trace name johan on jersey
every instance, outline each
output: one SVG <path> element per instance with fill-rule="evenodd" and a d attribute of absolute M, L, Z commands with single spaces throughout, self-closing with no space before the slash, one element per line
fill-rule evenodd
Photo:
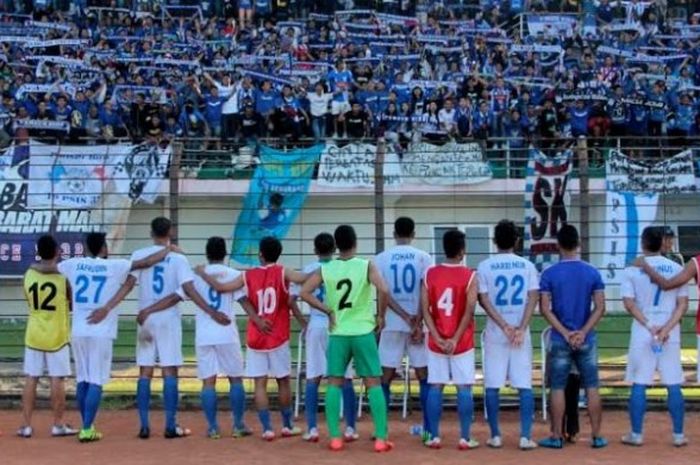
<path fill-rule="evenodd" d="M 498 254 L 481 262 L 477 269 L 478 285 L 480 294 L 487 294 L 491 303 L 506 322 L 511 326 L 516 327 L 520 325 L 527 303 L 527 295 L 529 291 L 539 290 L 539 278 L 535 266 L 528 260 L 513 254 Z M 507 344 L 508 339 L 501 329 L 492 319 L 488 317 L 486 328 L 486 336 L 489 341 Z"/>
<path fill-rule="evenodd" d="M 196 346 L 238 343 L 239 339 L 235 318 L 234 302 L 245 296 L 245 291 L 241 289 L 232 293 L 220 293 L 210 286 L 200 276 L 195 276 L 194 281 L 195 289 L 207 302 L 211 308 L 226 315 L 231 321 L 231 325 L 221 325 L 204 312 L 197 309 L 195 319 L 196 323 L 195 330 L 195 342 Z M 210 264 L 205 267 L 205 273 L 217 279 L 221 284 L 233 281 L 240 276 L 242 272 L 221 264 Z M 184 299 L 184 292 L 181 288 L 178 292 Z"/>
<path fill-rule="evenodd" d="M 58 264 L 59 272 L 69 280 L 73 291 L 72 300 L 73 307 L 72 332 L 72 337 L 98 337 L 116 339 L 118 322 L 118 314 L 116 310 L 111 311 L 103 321 L 95 325 L 88 324 L 87 319 L 93 311 L 105 305 L 118 291 L 128 276 L 131 268 L 131 261 L 122 259 L 78 258 L 72 258 Z"/>
<path fill-rule="evenodd" d="M 621 294 L 623 298 L 632 298 L 637 306 L 642 312 L 651 325 L 661 327 L 668 321 L 675 310 L 678 297 L 688 297 L 687 286 L 665 291 L 651 281 L 649 277 L 641 269 L 634 267 L 627 267 L 624 272 L 621 284 Z M 675 262 L 662 256 L 651 256 L 646 258 L 647 263 L 666 279 L 671 278 L 682 271 L 682 267 Z M 632 323 L 630 345 L 636 345 L 651 344 L 653 335 L 641 324 L 635 318 Z M 680 343 L 680 325 L 676 325 L 669 336 L 669 343 Z"/>
<path fill-rule="evenodd" d="M 453 337 L 466 311 L 466 301 L 468 288 L 475 275 L 475 271 L 463 265 L 440 264 L 430 267 L 426 273 L 425 280 L 429 304 L 429 310 L 437 331 L 442 338 L 449 339 Z M 455 355 L 469 351 L 474 348 L 475 323 L 473 317 L 459 341 L 458 341 L 454 351 Z M 428 349 L 435 353 L 442 353 L 442 349 L 438 345 L 430 332 L 428 338 Z"/>
<path fill-rule="evenodd" d="M 150 268 L 132 272 L 132 276 L 136 278 L 139 285 L 139 309 L 145 308 L 167 296 L 178 291 L 184 284 L 194 279 L 194 275 L 186 257 L 181 254 L 170 252 L 165 259 Z M 154 314 L 147 319 L 146 326 L 158 325 L 179 320 L 180 316 L 177 305 L 165 310 Z M 160 251 L 164 247 L 154 245 L 135 251 L 131 256 L 132 261 L 140 260 Z"/>
<path fill-rule="evenodd" d="M 430 255 L 420 249 L 407 245 L 397 245 L 377 255 L 375 259 L 375 263 L 388 286 L 392 298 L 401 305 L 403 309 L 411 315 L 417 315 L 420 309 L 420 283 L 428 268 L 433 263 Z M 394 312 L 389 309 L 386 315 L 386 330 L 393 331 L 410 332 L 411 328 Z"/>

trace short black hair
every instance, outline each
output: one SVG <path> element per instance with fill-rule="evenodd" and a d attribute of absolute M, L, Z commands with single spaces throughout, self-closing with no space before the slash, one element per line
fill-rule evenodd
<path fill-rule="evenodd" d="M 499 250 L 506 250 L 513 249 L 517 242 L 519 235 L 516 225 L 513 221 L 507 219 L 503 219 L 496 225 L 494 233 L 494 240 Z"/>
<path fill-rule="evenodd" d="M 162 217 L 155 217 L 151 222 L 151 232 L 154 237 L 159 238 L 164 238 L 169 237 L 172 226 L 172 222 L 168 218 Z"/>
<path fill-rule="evenodd" d="M 559 246 L 563 249 L 568 251 L 572 251 L 576 249 L 579 245 L 579 234 L 577 230 L 573 225 L 569 224 L 564 224 L 559 230 L 557 234 L 557 241 Z"/>
<path fill-rule="evenodd" d="M 284 201 L 284 197 L 281 193 L 277 192 L 270 194 L 269 201 L 270 205 L 273 206 L 281 207 L 282 206 Z"/>
<path fill-rule="evenodd" d="M 443 236 L 443 249 L 447 258 L 452 259 L 458 257 L 460 253 L 466 249 L 466 237 L 463 231 L 452 229 L 445 232 Z"/>
<path fill-rule="evenodd" d="M 397 237 L 402 238 L 408 238 L 412 237 L 415 231 L 415 224 L 414 220 L 409 217 L 400 217 L 396 219 L 394 225 L 394 229 Z"/>
<path fill-rule="evenodd" d="M 340 252 L 345 252 L 349 251 L 354 248 L 357 244 L 357 236 L 355 231 L 353 227 L 349 225 L 341 225 L 336 228 L 334 234 L 335 242 Z"/>
<path fill-rule="evenodd" d="M 320 255 L 328 255 L 332 254 L 335 250 L 335 241 L 333 236 L 326 232 L 324 232 L 317 235 L 314 240 L 314 245 L 316 252 Z"/>
<path fill-rule="evenodd" d="M 279 258 L 282 252 L 282 245 L 280 241 L 276 238 L 272 236 L 266 236 L 260 240 L 259 247 L 259 251 L 266 263 L 275 263 Z"/>
<path fill-rule="evenodd" d="M 106 234 L 101 232 L 93 232 L 87 234 L 85 240 L 85 244 L 88 250 L 93 257 L 98 257 L 101 251 L 106 244 Z"/>
<path fill-rule="evenodd" d="M 55 258 L 57 254 L 58 250 L 58 245 L 55 239 L 50 235 L 43 235 L 38 239 L 37 244 L 37 251 L 39 256 L 44 260 L 51 260 Z"/>
<path fill-rule="evenodd" d="M 226 242 L 224 238 L 217 236 L 213 236 L 208 239 L 206 246 L 206 256 L 209 261 L 220 261 L 224 260 L 227 254 L 226 247 Z"/>
<path fill-rule="evenodd" d="M 662 246 L 664 237 L 662 228 L 650 226 L 645 228 L 642 233 L 642 245 L 643 249 L 649 252 L 656 253 L 660 251 Z"/>

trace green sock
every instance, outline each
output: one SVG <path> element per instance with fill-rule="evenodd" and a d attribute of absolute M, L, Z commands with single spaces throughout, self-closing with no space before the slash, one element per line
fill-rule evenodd
<path fill-rule="evenodd" d="M 371 413 L 375 429 L 375 436 L 377 439 L 386 440 L 388 435 L 388 417 L 386 401 L 383 390 L 381 386 L 374 386 L 368 389 L 368 396 Z"/>
<path fill-rule="evenodd" d="M 335 385 L 329 384 L 326 389 L 326 400 L 325 407 L 326 419 L 330 438 L 334 439 L 337 438 L 341 438 L 340 423 L 340 415 L 342 392 L 341 387 Z"/>

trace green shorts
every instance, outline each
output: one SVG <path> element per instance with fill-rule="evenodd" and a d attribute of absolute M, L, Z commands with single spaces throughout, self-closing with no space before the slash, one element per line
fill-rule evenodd
<path fill-rule="evenodd" d="M 382 373 L 378 352 L 377 341 L 374 333 L 368 333 L 368 334 L 356 336 L 330 336 L 327 351 L 327 375 L 330 377 L 344 377 L 348 366 L 351 360 L 354 361 L 354 365 L 355 371 L 359 377 L 380 377 Z"/>

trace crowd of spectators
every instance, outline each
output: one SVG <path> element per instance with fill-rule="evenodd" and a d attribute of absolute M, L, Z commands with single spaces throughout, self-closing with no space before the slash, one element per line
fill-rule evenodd
<path fill-rule="evenodd" d="M 635 137 L 632 146 L 655 144 L 687 145 L 700 135 L 700 15 L 669 7 L 665 1 L 531 1 L 523 18 L 510 1 L 484 0 L 480 2 L 362 1 L 251 0 L 181 1 L 176 7 L 162 2 L 69 2 L 41 0 L 0 2 L 4 12 L 0 16 L 0 143 L 7 146 L 16 130 L 24 128 L 36 137 L 58 137 L 72 141 L 107 142 L 127 137 L 137 141 L 182 137 L 202 146 L 219 148 L 269 137 L 317 142 L 330 137 L 358 139 L 382 136 L 399 144 L 423 138 L 438 143 L 450 139 L 484 139 L 491 146 L 507 143 L 512 150 L 534 143 L 546 148 L 583 136 L 602 142 L 617 137 Z"/>

